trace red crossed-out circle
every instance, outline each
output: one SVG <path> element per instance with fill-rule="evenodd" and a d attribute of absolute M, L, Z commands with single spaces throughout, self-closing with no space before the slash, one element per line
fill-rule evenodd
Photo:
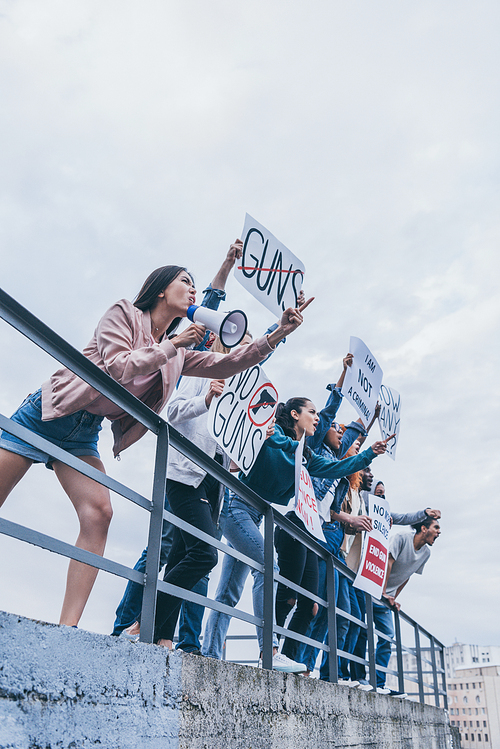
<path fill-rule="evenodd" d="M 278 399 L 278 394 L 274 386 L 269 382 L 260 386 L 252 397 L 247 410 L 248 419 L 257 427 L 261 427 L 268 423 L 273 417 L 276 410 Z M 252 409 L 256 406 L 260 398 L 260 394 L 263 389 L 267 389 L 274 398 L 275 402 L 270 415 L 267 415 L 269 409 L 263 409 L 263 414 L 266 414 L 266 418 L 262 421 L 258 421 L 257 418 L 261 418 L 259 413 L 257 417 L 252 413 Z"/>

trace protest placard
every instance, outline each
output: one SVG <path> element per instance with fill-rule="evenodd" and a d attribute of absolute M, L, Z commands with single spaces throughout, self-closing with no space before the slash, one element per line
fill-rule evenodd
<path fill-rule="evenodd" d="M 371 352 L 361 339 L 351 336 L 349 350 L 353 355 L 352 365 L 348 367 L 341 391 L 342 395 L 352 404 L 360 416 L 366 428 L 369 424 L 374 414 L 383 375 L 382 369 Z"/>
<path fill-rule="evenodd" d="M 303 463 L 303 452 L 305 437 L 305 433 L 301 439 L 295 453 L 295 513 L 302 521 L 309 532 L 316 538 L 324 542 L 326 541 L 322 529 L 313 485 L 308 471 L 306 467 Z"/>
<path fill-rule="evenodd" d="M 383 589 L 388 559 L 388 539 L 390 528 L 390 508 L 386 499 L 369 494 L 369 515 L 372 519 L 373 527 L 372 531 L 365 533 L 362 550 L 361 559 L 356 577 L 353 584 L 356 588 L 366 591 L 377 599 L 381 597 Z"/>
<path fill-rule="evenodd" d="M 261 367 L 255 366 L 226 380 L 223 392 L 219 397 L 212 400 L 209 411 L 208 422 L 209 432 L 226 453 L 244 473 L 248 474 L 256 459 L 266 437 L 267 426 L 274 416 L 278 401 L 278 393 L 263 371 Z"/>
<path fill-rule="evenodd" d="M 387 448 L 386 453 L 395 461 L 396 450 L 399 440 L 401 408 L 401 398 L 399 393 L 386 385 L 382 384 L 380 391 L 379 401 L 381 405 L 381 409 L 378 420 L 381 433 L 384 440 L 394 434 L 395 436 L 387 442 Z"/>
<path fill-rule="evenodd" d="M 264 227 L 250 216 L 246 214 L 242 237 L 243 245 L 243 251 L 241 262 L 236 264 L 234 274 L 239 283 L 276 316 L 280 318 L 283 311 L 289 307 L 296 307 L 305 272 L 305 268 L 302 262 Z"/>

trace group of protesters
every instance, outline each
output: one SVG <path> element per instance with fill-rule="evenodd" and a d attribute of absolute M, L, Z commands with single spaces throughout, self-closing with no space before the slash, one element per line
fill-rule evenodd
<path fill-rule="evenodd" d="M 208 431 L 209 404 L 222 393 L 225 379 L 267 360 L 281 342 L 298 328 L 309 303 L 301 292 L 296 306 L 285 310 L 280 320 L 255 341 L 248 332 L 238 346 L 230 350 L 201 324 L 193 323 L 179 333 L 177 327 L 197 298 L 192 275 L 181 266 L 163 266 L 149 275 L 134 302 L 120 300 L 105 313 L 83 354 L 158 414 L 166 405 L 167 421 L 227 470 L 238 470 Z M 320 411 L 308 397 L 292 397 L 279 404 L 259 453 L 248 474 L 239 473 L 240 482 L 274 505 L 285 509 L 295 492 L 295 452 L 304 435 L 303 462 L 312 478 L 325 541 L 320 543 L 334 556 L 356 571 L 360 558 L 362 533 L 373 528 L 368 512 L 368 493 L 385 496 L 384 483 L 373 479 L 370 463 L 387 450 L 387 440 L 375 441 L 369 448 L 361 450 L 376 417 L 365 427 L 361 419 L 344 426 L 335 420 L 342 400 L 341 387 L 353 357 L 347 353 L 337 383 L 327 383 L 328 399 Z M 174 448 L 169 449 L 165 508 L 203 533 L 219 539 L 224 536 L 230 547 L 254 560 L 259 567 L 250 567 L 236 557 L 225 554 L 215 598 L 230 607 L 237 606 L 250 571 L 253 578 L 253 612 L 262 621 L 264 606 L 264 543 L 260 528 L 263 515 Z M 105 473 L 96 444 L 104 416 L 112 422 L 115 457 L 145 434 L 143 425 L 64 367 L 21 403 L 12 420 Z M 0 438 L 0 505 L 34 462 L 53 470 L 76 510 L 81 529 L 75 545 L 102 556 L 112 512 L 108 489 L 11 433 L 3 432 Z M 406 514 L 391 513 L 392 524 L 412 526 L 414 533 L 392 535 L 383 599 L 373 605 L 375 627 L 389 638 L 394 637 L 391 608 L 399 608 L 396 598 L 413 573 L 421 573 L 439 531 L 439 510 L 427 508 Z M 203 607 L 173 595 L 158 593 L 153 642 L 172 650 L 177 626 L 179 650 L 220 659 L 231 617 L 212 609 L 202 637 Z M 165 582 L 206 596 L 209 574 L 219 561 L 216 547 L 164 520 L 160 560 Z M 337 649 L 358 659 L 339 658 L 339 682 L 366 690 L 372 689 L 361 661 L 366 654 L 365 595 L 335 569 L 336 606 L 349 617 L 337 616 Z M 326 562 L 279 526 L 275 529 L 276 571 L 284 579 L 321 599 L 326 599 Z M 293 632 L 324 643 L 328 635 L 328 611 L 281 581 L 275 588 L 275 618 L 277 626 Z M 93 586 L 97 569 L 71 560 L 60 624 L 77 626 Z M 288 636 L 281 641 L 273 634 L 273 669 L 305 675 L 313 672 L 320 650 Z M 113 634 L 135 640 L 139 638 L 143 587 L 130 581 L 116 612 Z M 237 258 L 241 257 L 242 243 L 236 239 L 204 295 L 203 305 L 216 310 L 225 296 L 225 284 Z M 375 663 L 386 670 L 391 653 L 391 639 L 379 638 Z M 403 697 L 385 687 L 386 671 L 377 669 L 377 691 Z M 330 669 L 327 651 L 323 651 L 319 678 L 329 680 Z M 291 510 L 285 517 L 308 533 L 300 518 Z M 146 548 L 134 568 L 145 572 Z M 262 657 L 263 628 L 257 627 L 258 647 Z"/>

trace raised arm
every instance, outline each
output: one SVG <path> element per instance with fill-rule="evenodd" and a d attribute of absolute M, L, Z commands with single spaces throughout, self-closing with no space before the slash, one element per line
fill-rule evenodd
<path fill-rule="evenodd" d="M 360 445 L 363 444 L 366 438 L 372 427 L 379 415 L 381 410 L 381 404 L 377 402 L 374 412 L 374 414 L 369 424 L 366 428 L 366 432 L 364 436 L 360 440 Z M 361 419 L 358 419 L 358 421 L 363 427 L 363 423 Z"/>
<path fill-rule="evenodd" d="M 319 449 L 334 419 L 341 404 L 343 396 L 340 391 L 346 374 L 347 367 L 352 365 L 353 355 L 349 353 L 343 360 L 343 368 L 336 385 L 330 384 L 326 388 L 331 391 L 325 406 L 319 413 L 319 422 L 316 428 L 315 433 L 306 439 L 307 445 L 314 451 Z M 356 437 L 354 437 L 345 449 L 342 454 L 346 454 L 345 453 Z"/>
<path fill-rule="evenodd" d="M 226 257 L 211 283 L 211 288 L 215 290 L 224 291 L 227 279 L 237 259 L 241 258 L 242 254 L 243 243 L 240 239 L 236 239 L 234 243 L 232 243 Z"/>

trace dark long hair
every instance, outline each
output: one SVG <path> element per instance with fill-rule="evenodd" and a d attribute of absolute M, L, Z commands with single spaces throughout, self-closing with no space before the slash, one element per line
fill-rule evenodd
<path fill-rule="evenodd" d="M 167 265 L 156 269 L 146 279 L 134 302 L 134 306 L 143 311 L 152 309 L 158 300 L 158 295 L 168 287 L 183 270 L 191 276 L 185 267 L 171 265 Z M 176 329 L 182 318 L 175 318 L 167 330 L 165 335 L 168 335 Z"/>
<path fill-rule="evenodd" d="M 310 399 L 303 397 L 295 397 L 290 399 L 285 403 L 280 402 L 277 407 L 276 414 L 276 422 L 281 428 L 285 435 L 297 441 L 297 436 L 295 430 L 295 422 L 291 415 L 291 411 L 294 410 L 300 413 L 303 408 L 309 403 L 311 402 Z M 304 445 L 304 457 L 309 458 L 311 454 L 311 449 Z"/>

